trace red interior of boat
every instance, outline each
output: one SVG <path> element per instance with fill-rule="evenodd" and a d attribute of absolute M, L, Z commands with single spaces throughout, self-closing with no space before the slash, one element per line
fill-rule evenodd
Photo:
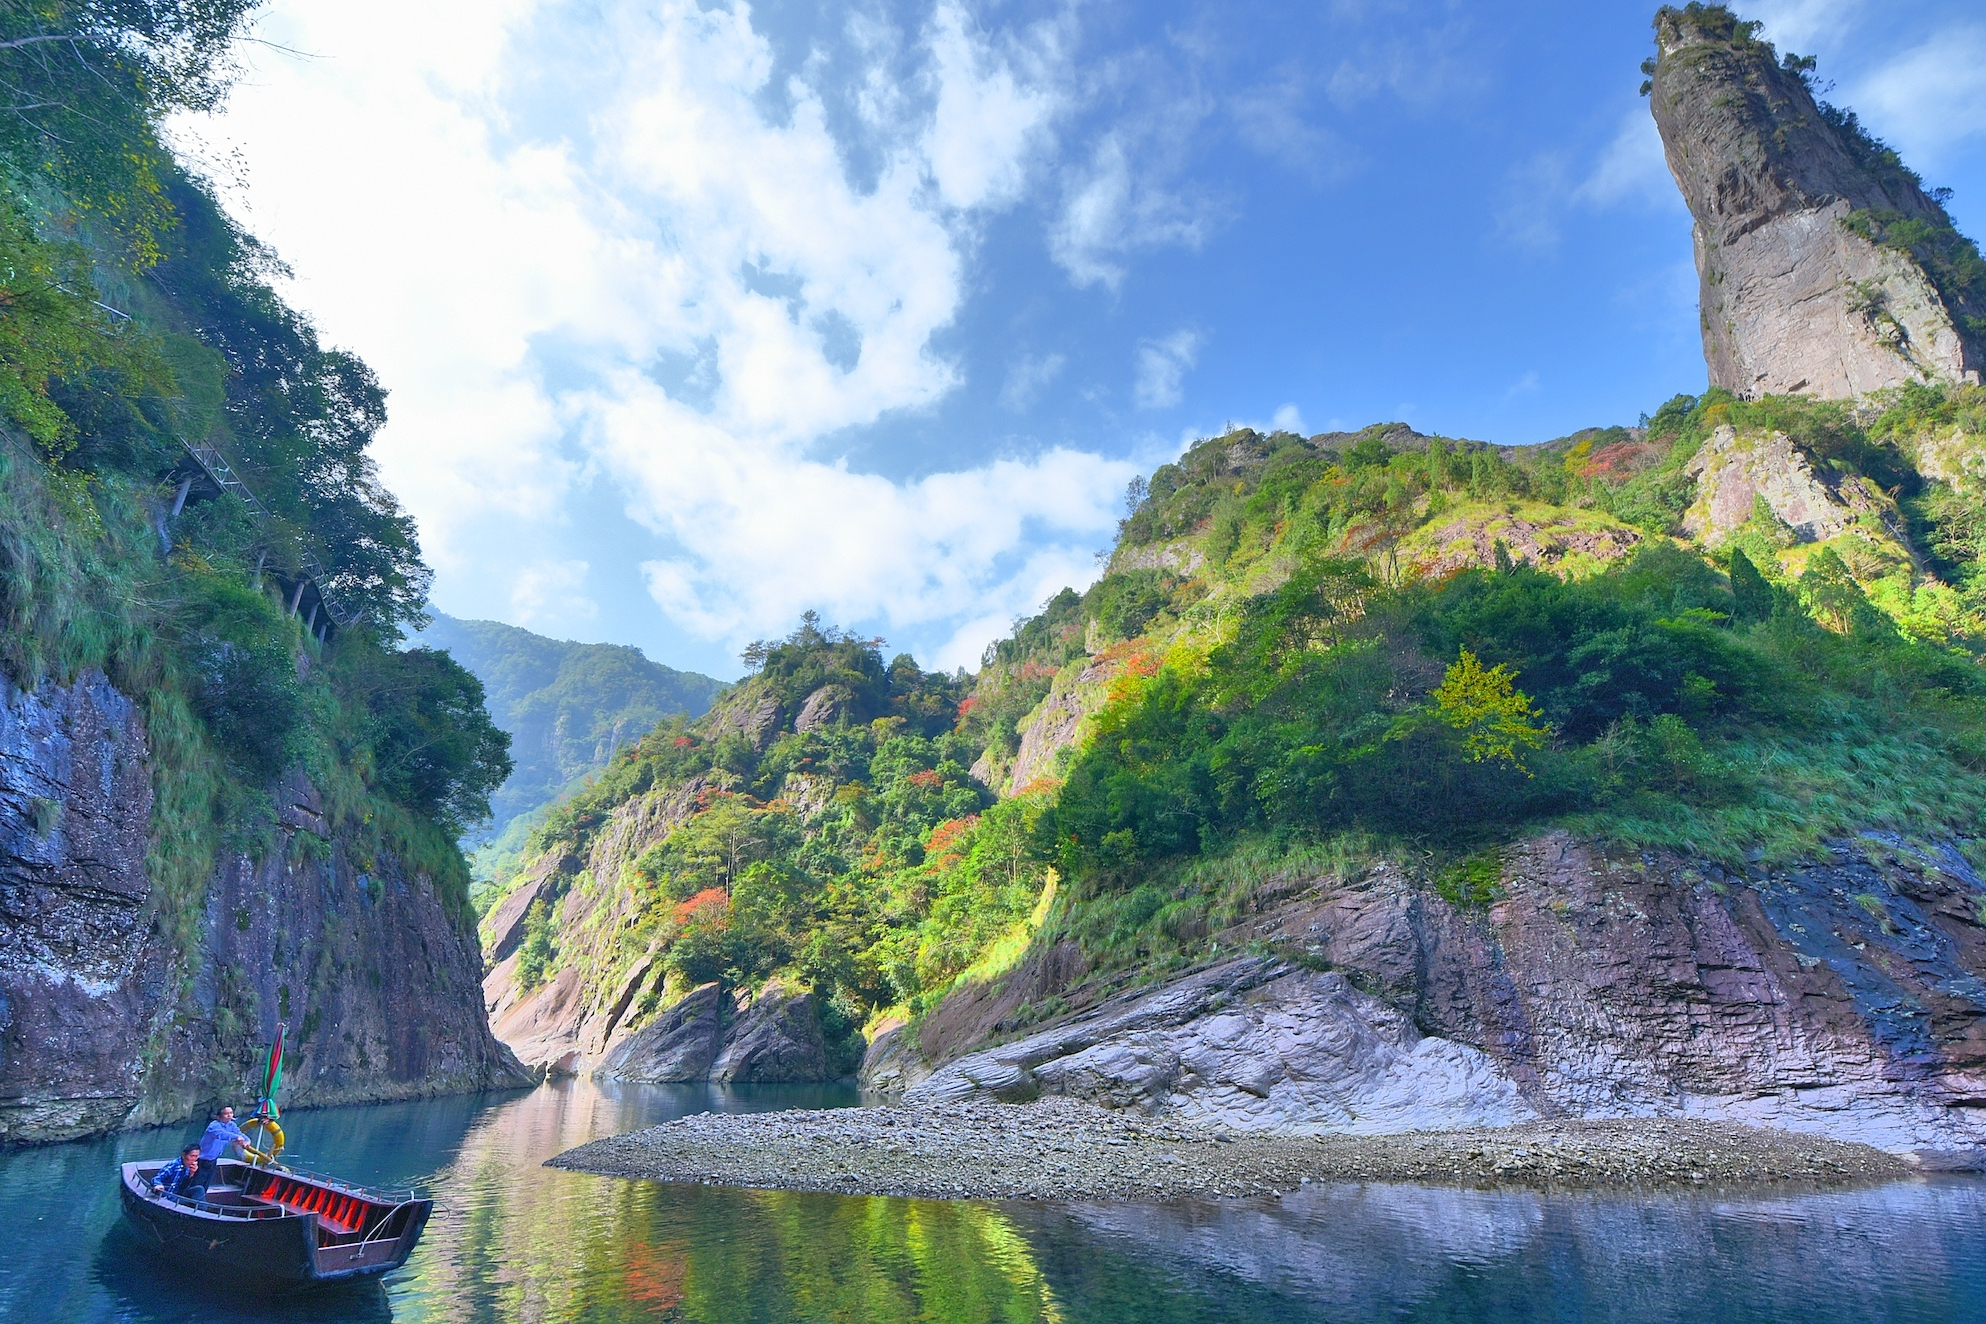
<path fill-rule="evenodd" d="M 382 1211 L 370 1202 L 285 1175 L 270 1173 L 266 1184 L 258 1180 L 250 1193 L 253 1197 L 298 1213 L 309 1212 L 316 1213 L 321 1223 L 338 1232 L 350 1233 L 359 1231 L 370 1216 Z"/>

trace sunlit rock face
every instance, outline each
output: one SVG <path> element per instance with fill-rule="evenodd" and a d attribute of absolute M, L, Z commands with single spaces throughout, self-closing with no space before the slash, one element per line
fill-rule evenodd
<path fill-rule="evenodd" d="M 1976 323 L 1986 312 L 1961 291 L 1940 288 L 1913 253 L 1874 240 L 1885 216 L 1957 235 L 1943 206 L 1898 162 L 1827 119 L 1798 73 L 1782 68 L 1771 45 L 1750 37 L 1721 11 L 1692 14 L 1665 8 L 1656 18 L 1658 57 L 1652 80 L 1653 111 L 1672 172 L 1694 219 L 1695 256 L 1701 282 L 1702 331 L 1711 384 L 1747 397 L 1791 392 L 1842 399 L 1917 380 L 1977 381 L 1986 351 Z"/>
<path fill-rule="evenodd" d="M 1542 1117 L 1693 1116 L 1756 1123 L 1862 1141 L 1945 1166 L 1978 1167 L 1986 1147 L 1986 886 L 1962 856 L 1875 834 L 1839 842 L 1801 866 L 1741 871 L 1670 855 L 1613 856 L 1559 832 L 1508 851 L 1496 900 L 1481 910 L 1461 910 L 1384 863 L 1359 877 L 1298 883 L 1220 942 L 1256 950 L 1161 983 L 1099 998 L 1075 966 L 1066 981 L 1023 967 L 1013 978 L 1033 996 L 1064 998 L 1072 1010 L 1020 1038 L 947 1060 L 905 1091 L 909 1102 L 1060 1094 L 1254 1130 L 1369 1133 L 1500 1125 Z M 989 998 L 985 1034 L 1014 1007 Z"/>
<path fill-rule="evenodd" d="M 274 788 L 280 823 L 277 845 L 259 858 L 224 854 L 205 884 L 185 946 L 161 931 L 158 916 L 182 903 L 161 896 L 148 870 L 153 805 L 152 749 L 138 707 L 98 672 L 64 685 L 49 681 L 25 691 L 0 678 L 0 1143 L 31 1143 L 180 1118 L 211 1102 L 253 1103 L 238 1095 L 279 1020 L 288 1026 L 284 1105 L 354 1102 L 523 1083 L 515 1061 L 491 1035 L 481 1010 L 479 954 L 465 918 L 451 913 L 430 884 L 388 857 L 359 861 L 329 827 L 316 790 L 299 775 Z"/>

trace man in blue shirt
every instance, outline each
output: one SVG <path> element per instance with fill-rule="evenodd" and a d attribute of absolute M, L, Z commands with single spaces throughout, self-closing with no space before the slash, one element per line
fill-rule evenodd
<path fill-rule="evenodd" d="M 244 1152 L 249 1146 L 244 1134 L 234 1123 L 234 1110 L 224 1106 L 206 1128 L 198 1144 L 199 1168 L 193 1180 L 182 1193 L 191 1198 L 204 1199 L 209 1185 L 217 1179 L 219 1162 L 230 1145 Z"/>
<path fill-rule="evenodd" d="M 185 1146 L 180 1156 L 159 1170 L 151 1181 L 154 1194 L 181 1195 L 186 1193 L 185 1188 L 192 1182 L 199 1167 L 199 1144 L 190 1144 Z"/>

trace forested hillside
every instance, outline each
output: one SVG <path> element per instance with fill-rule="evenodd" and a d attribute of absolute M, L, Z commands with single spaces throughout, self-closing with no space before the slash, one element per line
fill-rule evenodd
<path fill-rule="evenodd" d="M 224 873 L 323 867 L 378 890 L 387 875 L 413 881 L 451 918 L 436 963 L 468 917 L 467 871 L 454 838 L 488 814 L 488 795 L 510 771 L 506 737 L 489 722 L 478 681 L 441 651 L 396 646 L 422 619 L 428 577 L 412 522 L 378 481 L 367 447 L 385 419 L 385 394 L 362 361 L 328 346 L 274 290 L 281 262 L 224 214 L 205 183 L 178 165 L 159 136 L 164 116 L 220 98 L 248 2 L 139 5 L 44 0 L 0 5 L 0 79 L 12 104 L 0 140 L 0 662 L 12 725 L 23 734 L 105 677 L 104 703 L 134 702 L 134 725 L 109 732 L 150 776 L 145 799 L 97 805 L 57 766 L 27 753 L 1 801 L 12 848 L 11 901 L 22 909 L 8 952 L 15 1035 L 37 1034 L 31 1009 L 66 1007 L 61 965 L 182 973 L 124 1008 L 150 1007 L 138 1025 L 97 1026 L 84 1011 L 64 1032 L 82 1061 L 90 1033 L 137 1035 L 141 1077 L 105 1087 L 129 1109 L 139 1088 L 152 1115 L 168 1115 L 224 1082 L 280 1017 L 328 1039 L 338 967 L 373 965 L 380 954 L 349 945 L 310 975 L 317 934 L 294 933 L 281 961 L 306 963 L 293 984 L 205 989 L 197 1006 L 190 981 L 216 956 L 208 913 Z M 77 885 L 137 898 L 85 943 L 54 899 Z M 138 812 L 141 863 L 88 856 L 89 815 Z M 466 1036 L 465 1083 L 488 1082 L 486 1030 L 444 994 L 432 1014 Z M 424 1088 L 418 1062 L 367 1060 L 356 1020 L 342 1029 L 359 1056 L 342 1089 L 387 1070 L 401 1092 Z M 84 1069 L 18 1052 L 9 1044 L 10 1098 L 70 1087 L 34 1075 Z M 97 758 L 79 709 L 57 722 L 60 747 Z M 412 973 L 432 987 L 442 967 Z M 260 931 L 243 910 L 244 942 Z"/>
<path fill-rule="evenodd" d="M 1986 802 L 1986 622 L 1980 570 L 1986 394 L 1924 387 L 1860 406 L 1787 397 L 1745 403 L 1722 393 L 1672 400 L 1642 425 L 1505 453 L 1378 429 L 1339 439 L 1237 434 L 1200 444 L 1138 491 L 1109 574 L 1087 593 L 1021 629 L 979 683 L 989 693 L 1053 666 L 1062 687 L 1076 666 L 1109 676 L 1055 764 L 1059 790 L 1035 843 L 1065 876 L 1063 923 L 1091 949 L 1142 960 L 1192 950 L 1239 915 L 1264 879 L 1384 854 L 1403 861 L 1453 901 L 1478 906 L 1494 899 L 1497 848 L 1550 825 L 1624 848 L 1665 848 L 1735 865 L 1796 860 L 1830 837 L 1870 829 L 1969 842 Z M 1060 657 L 1078 623 L 1091 642 L 1079 663 Z"/>
<path fill-rule="evenodd" d="M 976 679 L 936 676 L 814 622 L 747 655 L 754 673 L 701 722 L 675 718 L 617 757 L 593 787 L 555 809 L 531 841 L 528 886 L 495 918 L 500 985 L 527 993 L 570 969 L 600 1049 L 705 980 L 749 988 L 780 975 L 818 992 L 836 1030 L 924 1016 L 949 990 L 995 981 L 1024 956 L 1074 942 L 1086 970 L 1159 970 L 1205 958 L 1284 880 L 1393 861 L 1465 912 L 1496 900 L 1504 847 L 1555 827 L 1613 849 L 1664 849 L 1740 867 L 1798 860 L 1834 837 L 1873 829 L 1968 844 L 1986 804 L 1986 586 L 1978 566 L 1986 522 L 1986 394 L 1922 386 L 1860 406 L 1795 398 L 1676 397 L 1643 421 L 1518 450 L 1419 435 L 1398 424 L 1312 438 L 1241 431 L 1202 442 L 1134 488 L 1108 572 L 1084 592 L 1065 591 L 989 650 Z M 1052 997 L 1006 1019 L 1009 1027 L 1056 1014 Z"/>
<path fill-rule="evenodd" d="M 523 888 L 485 924 L 494 955 L 505 959 L 492 977 L 498 1014 L 568 970 L 582 989 L 566 999 L 555 1038 L 595 1040 L 598 1049 L 702 982 L 750 986 L 788 974 L 816 993 L 832 1051 L 848 1070 L 861 1049 L 854 1032 L 875 1012 L 947 984 L 993 940 L 1023 924 L 1037 900 L 1041 874 L 1027 847 L 1039 801 L 1025 797 L 998 804 L 966 771 L 977 750 L 955 726 L 969 684 L 961 677 L 923 672 L 907 654 L 885 664 L 876 641 L 851 637 L 809 618 L 790 636 L 749 650 L 750 674 L 699 721 L 674 716 L 616 756 L 599 779 L 552 810 L 531 837 Z"/>
<path fill-rule="evenodd" d="M 1878 323 L 1840 287 L 1812 333 L 1867 360 L 1823 394 L 1680 394 L 1637 421 L 1521 448 L 1422 435 L 1399 423 L 1313 437 L 1239 430 L 1201 442 L 1132 487 L 1106 572 L 1085 590 L 1065 589 L 987 650 L 977 676 L 939 677 L 816 622 L 746 654 L 753 674 L 702 720 L 665 723 L 549 816 L 528 844 L 518 886 L 485 921 L 499 1029 L 535 1062 L 651 1080 L 852 1062 L 864 1026 L 866 1081 L 931 1101 L 1055 1091 L 1254 1126 L 1457 1126 L 1500 1118 L 1696 1108 L 1826 1130 L 1834 1107 L 1875 1144 L 1945 1152 L 1979 1144 L 1965 1101 L 1983 1067 L 1986 859 L 1986 390 L 1961 358 L 1924 357 L 1944 303 L 1916 330 Z M 1728 203 L 1734 245 L 1751 219 L 1840 228 L 1841 261 L 1879 263 L 1902 291 L 1940 290 L 1919 264 L 1979 263 L 1969 240 L 1864 253 L 1855 198 L 1875 185 L 1936 199 L 1847 113 L 1812 101 L 1809 61 L 1786 61 L 1721 6 L 1660 11 L 1650 88 L 1678 176 L 1770 175 L 1751 193 L 1684 189 L 1700 219 Z M 749 1054 L 746 1046 L 799 1039 L 804 1007 L 833 1051 Z"/>
<path fill-rule="evenodd" d="M 460 620 L 436 612 L 417 638 L 420 645 L 445 651 L 483 683 L 486 704 L 496 725 L 511 736 L 512 773 L 491 796 L 491 817 L 464 840 L 477 850 L 472 860 L 478 880 L 491 880 L 512 871 L 536 812 L 604 766 L 613 753 L 671 715 L 700 716 L 723 687 L 720 681 L 657 664 L 630 646 L 559 641 L 499 622 Z"/>

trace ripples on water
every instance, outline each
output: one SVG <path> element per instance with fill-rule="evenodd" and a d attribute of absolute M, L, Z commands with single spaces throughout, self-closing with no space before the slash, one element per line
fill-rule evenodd
<path fill-rule="evenodd" d="M 853 1103 L 852 1090 L 796 1087 L 725 1092 L 703 1087 L 604 1087 L 574 1081 L 531 1093 L 294 1113 L 290 1120 L 297 1159 L 363 1182 L 429 1184 L 439 1205 L 414 1259 L 384 1283 L 285 1300 L 179 1282 L 122 1227 L 113 1182 L 117 1162 L 166 1154 L 183 1133 L 178 1128 L 0 1155 L 0 1318 L 28 1321 L 623 1321 L 1137 1321 L 1588 1321 L 1777 1324 L 1986 1321 L 1986 1183 L 1967 1179 L 1904 1183 L 1859 1192 L 1766 1198 L 1558 1196 L 1389 1185 L 1317 1186 L 1277 1201 L 1104 1206 L 944 1202 L 672 1187 L 594 1178 L 539 1167 L 542 1159 L 585 1140 L 692 1112 Z"/>

